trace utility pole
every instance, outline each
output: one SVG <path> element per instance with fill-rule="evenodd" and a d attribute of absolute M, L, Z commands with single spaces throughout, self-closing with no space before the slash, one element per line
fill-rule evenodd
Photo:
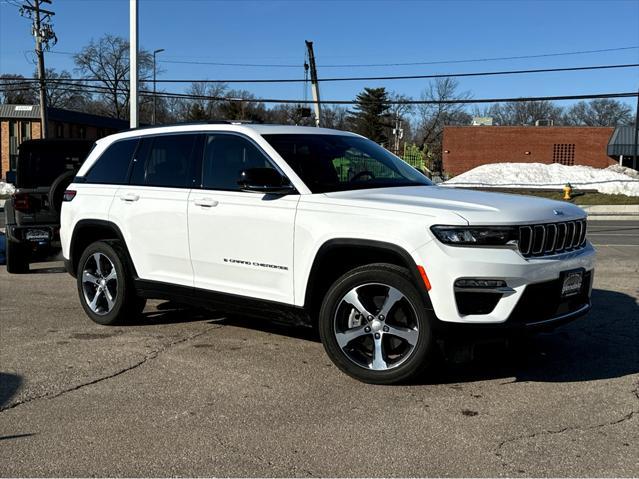
<path fill-rule="evenodd" d="M 310 68 L 311 84 L 314 104 L 315 116 L 315 122 L 317 127 L 321 126 L 320 125 L 321 115 L 321 110 L 319 89 L 316 65 L 315 60 L 313 48 L 313 42 L 309 41 L 305 41 L 308 52 Z"/>
<path fill-rule="evenodd" d="M 400 141 L 403 137 L 403 131 L 401 117 L 397 114 L 395 120 L 395 126 L 392 132 L 394 136 L 395 141 L 394 148 L 394 153 L 399 156 L 400 145 Z"/>
<path fill-rule="evenodd" d="M 130 0 L 130 52 L 129 56 L 130 64 L 129 68 L 130 78 L 130 128 L 137 128 L 139 124 L 138 114 L 139 110 L 138 103 L 138 20 L 138 4 L 137 0 Z"/>
<path fill-rule="evenodd" d="M 37 65 L 39 84 L 39 95 L 41 130 L 41 138 L 48 138 L 47 92 L 46 94 L 46 73 L 44 61 L 44 54 L 43 47 L 48 49 L 50 43 L 54 44 L 57 43 L 57 38 L 52 28 L 50 21 L 51 17 L 55 15 L 54 11 L 45 10 L 40 8 L 41 3 L 51 4 L 51 0 L 33 0 L 33 4 L 29 0 L 19 8 L 22 16 L 33 19 L 32 32 L 35 38 L 36 46 L 35 50 L 37 57 Z"/>
<path fill-rule="evenodd" d="M 161 52 L 165 52 L 165 49 L 157 49 L 153 51 L 153 100 L 152 121 L 152 125 L 156 125 L 156 67 L 156 55 Z"/>
<path fill-rule="evenodd" d="M 637 104 L 635 120 L 634 129 L 634 154 L 633 159 L 632 168 L 636 170 L 639 168 L 639 158 L 638 160 L 639 153 L 639 89 L 637 95 Z"/>

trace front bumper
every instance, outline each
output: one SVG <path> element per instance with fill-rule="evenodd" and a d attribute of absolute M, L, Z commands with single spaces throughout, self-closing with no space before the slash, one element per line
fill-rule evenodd
<path fill-rule="evenodd" d="M 436 241 L 432 241 L 413 252 L 416 263 L 424 266 L 432 286 L 428 294 L 437 320 L 436 328 L 450 330 L 528 330 L 550 328 L 577 318 L 587 313 L 590 308 L 590 296 L 594 274 L 595 250 L 589 243 L 582 249 L 553 256 L 534 258 L 525 258 L 514 249 L 505 248 L 454 247 L 444 245 Z M 469 312 L 460 301 L 459 289 L 454 288 L 455 281 L 462 278 L 472 278 L 502 280 L 508 285 L 502 291 L 494 294 L 492 304 L 475 306 L 475 312 Z M 561 300 L 561 292 L 563 273 L 579 269 L 584 272 L 582 287 L 577 295 Z"/>

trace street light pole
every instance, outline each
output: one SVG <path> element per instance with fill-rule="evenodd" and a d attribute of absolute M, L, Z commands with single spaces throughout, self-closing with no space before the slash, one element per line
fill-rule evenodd
<path fill-rule="evenodd" d="M 158 49 L 153 51 L 153 101 L 152 120 L 152 124 L 155 125 L 156 123 L 156 54 L 165 51 L 165 49 Z"/>
<path fill-rule="evenodd" d="M 130 0 L 130 36 L 129 40 L 130 46 L 130 52 L 129 56 L 130 66 L 130 115 L 130 128 L 139 128 L 139 120 L 138 116 L 139 112 L 138 99 L 138 75 L 139 71 L 138 62 L 138 0 Z"/>

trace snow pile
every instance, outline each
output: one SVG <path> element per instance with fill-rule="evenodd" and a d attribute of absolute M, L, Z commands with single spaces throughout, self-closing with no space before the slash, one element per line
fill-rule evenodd
<path fill-rule="evenodd" d="M 0 181 L 0 197 L 5 196 L 9 196 L 14 193 L 15 189 L 13 185 L 11 184 Z"/>
<path fill-rule="evenodd" d="M 622 166 L 618 164 L 615 164 L 610 166 L 606 169 L 608 170 L 620 173 L 625 174 L 635 179 L 639 179 L 639 171 L 633 169 L 628 167 Z"/>
<path fill-rule="evenodd" d="M 443 185 L 458 186 L 522 188 L 544 188 L 561 189 L 567 183 L 578 189 L 593 189 L 605 194 L 621 194 L 629 196 L 639 196 L 639 179 L 630 173 L 615 168 L 600 169 L 581 165 L 569 166 L 559 164 L 523 163 L 498 163 L 482 165 L 444 182 Z"/>

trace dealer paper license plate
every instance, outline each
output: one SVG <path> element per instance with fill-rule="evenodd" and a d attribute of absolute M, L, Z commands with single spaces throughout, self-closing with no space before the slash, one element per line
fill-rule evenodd
<path fill-rule="evenodd" d="M 571 296 L 577 294 L 581 291 L 583 280 L 583 271 L 579 270 L 580 271 L 574 271 L 566 272 L 563 281 L 561 295 L 563 297 Z"/>
<path fill-rule="evenodd" d="M 33 241 L 39 241 L 48 240 L 50 239 L 50 235 L 48 231 L 46 230 L 37 229 L 33 229 L 31 230 L 27 230 L 25 234 L 25 238 L 28 240 Z"/>

